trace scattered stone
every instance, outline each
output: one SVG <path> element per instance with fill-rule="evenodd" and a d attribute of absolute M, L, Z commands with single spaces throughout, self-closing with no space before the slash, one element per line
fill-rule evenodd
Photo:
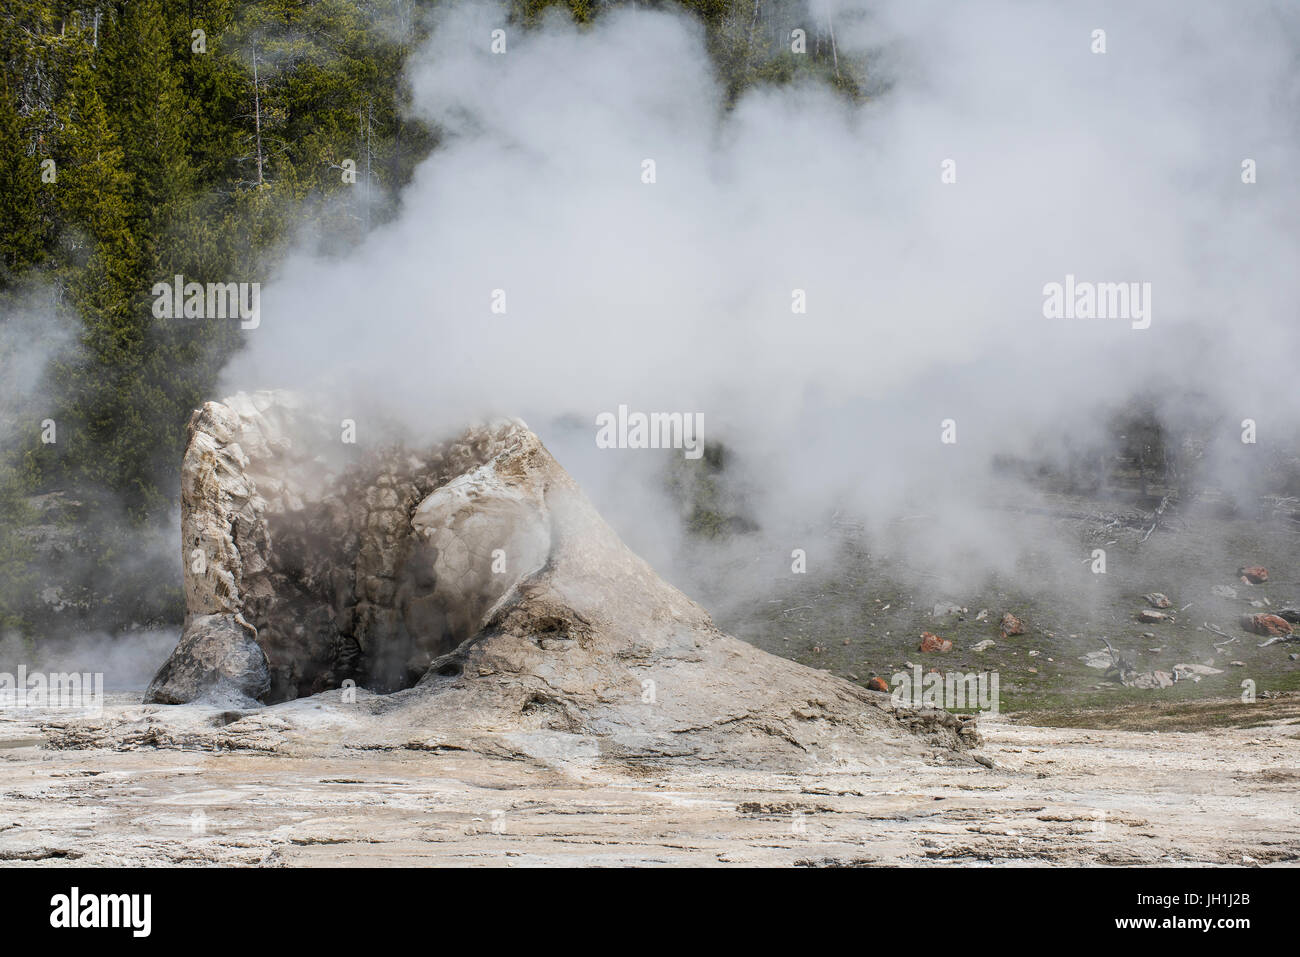
<path fill-rule="evenodd" d="M 1243 581 L 1249 584 L 1262 584 L 1268 581 L 1269 575 L 1267 569 L 1262 566 L 1246 566 L 1238 569 L 1238 574 Z"/>
<path fill-rule="evenodd" d="M 1113 658 L 1109 651 L 1103 650 L 1088 653 L 1080 657 L 1080 660 L 1084 662 L 1086 666 L 1102 670 L 1109 669 L 1113 663 Z"/>
<path fill-rule="evenodd" d="M 993 769 L 995 768 L 995 764 L 993 760 L 983 755 L 977 754 L 972 756 L 975 761 L 986 768 Z"/>
<path fill-rule="evenodd" d="M 1171 601 L 1164 593 L 1155 592 L 1144 595 L 1144 599 L 1155 608 L 1160 609 L 1170 608 L 1173 605 Z"/>
<path fill-rule="evenodd" d="M 1269 637 L 1291 635 L 1293 631 L 1292 625 L 1285 619 L 1276 614 L 1259 614 L 1242 616 L 1241 625 L 1244 629 L 1258 635 Z"/>
<path fill-rule="evenodd" d="M 1172 687 L 1175 680 L 1174 676 L 1165 671 L 1153 671 L 1142 673 L 1134 673 L 1124 678 L 1122 682 L 1125 686 L 1148 690 Z"/>
<path fill-rule="evenodd" d="M 990 611 L 986 608 L 980 611 L 976 616 L 975 620 L 981 622 L 987 620 Z"/>
<path fill-rule="evenodd" d="M 1238 660 L 1234 660 L 1229 663 L 1230 666 L 1235 667 L 1245 667 L 1245 663 Z"/>
<path fill-rule="evenodd" d="M 888 693 L 890 690 L 886 681 L 878 676 L 874 676 L 867 683 L 868 690 Z"/>
<path fill-rule="evenodd" d="M 1024 622 L 1009 612 L 1007 612 L 1001 617 L 1000 628 L 1002 637 L 1005 638 L 1015 635 L 1020 635 L 1024 633 L 1025 627 Z"/>
<path fill-rule="evenodd" d="M 947 652 L 952 649 L 953 644 L 950 640 L 939 637 L 929 632 L 923 632 L 921 636 L 921 643 L 918 649 L 922 652 Z"/>
<path fill-rule="evenodd" d="M 1138 613 L 1138 620 L 1145 623 L 1160 623 L 1172 621 L 1172 616 L 1166 613 L 1149 609 L 1144 609 Z"/>
<path fill-rule="evenodd" d="M 985 639 L 973 646 L 972 650 L 975 652 L 982 652 L 990 648 L 995 646 L 995 642 L 990 639 Z"/>
<path fill-rule="evenodd" d="M 1222 674 L 1222 670 L 1209 667 L 1204 665 L 1179 663 L 1175 665 L 1173 671 L 1176 680 L 1188 680 L 1199 681 L 1201 677 L 1213 675 Z"/>
<path fill-rule="evenodd" d="M 942 617 L 950 615 L 962 615 L 966 613 L 968 609 L 951 603 L 936 603 L 933 608 L 933 617 Z"/>

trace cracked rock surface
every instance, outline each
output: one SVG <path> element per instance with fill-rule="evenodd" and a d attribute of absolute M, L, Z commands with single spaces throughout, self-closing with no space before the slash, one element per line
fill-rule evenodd
<path fill-rule="evenodd" d="M 605 758 L 599 736 L 508 729 L 474 738 L 403 721 L 404 708 L 380 708 L 387 698 L 361 691 L 351 705 L 333 691 L 256 711 L 140 705 L 138 695 L 110 695 L 100 718 L 80 720 L 14 709 L 0 716 L 0 866 L 161 866 L 207 864 L 259 866 L 620 866 L 831 866 L 991 864 L 1293 866 L 1300 861 L 1300 829 L 1294 803 L 1296 698 L 1260 702 L 1252 726 L 1162 735 L 1156 748 L 1148 731 L 1030 727 L 994 717 L 985 723 L 984 763 L 962 761 L 967 753 L 935 748 L 915 756 L 886 746 L 868 760 L 852 759 L 848 747 L 823 749 L 798 770 L 742 767 L 688 758 Z"/>

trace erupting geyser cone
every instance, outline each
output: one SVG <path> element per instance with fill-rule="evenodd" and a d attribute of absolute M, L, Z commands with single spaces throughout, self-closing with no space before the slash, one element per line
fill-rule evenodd
<path fill-rule="evenodd" d="M 402 710 L 402 725 L 511 736 L 545 733 L 576 736 L 606 754 L 645 758 L 691 755 L 712 760 L 828 759 L 883 746 L 917 752 L 924 745 L 960 748 L 976 741 L 973 726 L 943 712 L 899 710 L 886 696 L 756 649 L 717 630 L 704 610 L 662 579 L 626 547 L 532 432 L 518 420 L 471 428 L 457 439 L 422 451 L 391 449 L 345 469 L 330 469 L 319 451 L 339 442 L 301 401 L 285 394 L 259 393 L 206 404 L 191 417 L 182 485 L 182 522 L 187 618 L 183 640 L 150 685 L 145 701 L 172 703 L 210 698 L 276 702 L 350 685 L 401 694 L 364 696 L 367 717 Z"/>

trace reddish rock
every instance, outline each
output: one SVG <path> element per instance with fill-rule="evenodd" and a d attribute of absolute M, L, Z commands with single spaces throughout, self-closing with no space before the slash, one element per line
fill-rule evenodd
<path fill-rule="evenodd" d="M 1238 568 L 1238 573 L 1244 581 L 1250 584 L 1261 584 L 1268 581 L 1268 570 L 1260 565 Z"/>
<path fill-rule="evenodd" d="M 922 652 L 946 652 L 952 650 L 953 644 L 950 640 L 939 637 L 929 632 L 923 632 L 921 636 L 922 641 L 918 649 Z"/>
<path fill-rule="evenodd" d="M 883 678 L 877 676 L 871 678 L 867 683 L 868 690 L 883 692 L 889 692 L 889 687 Z"/>
<path fill-rule="evenodd" d="M 1155 608 L 1160 609 L 1165 609 L 1171 607 L 1172 603 L 1170 599 L 1162 593 L 1154 592 L 1144 596 L 1144 599 Z"/>
<path fill-rule="evenodd" d="M 1024 623 L 1011 613 L 1007 612 L 1002 616 L 1000 624 L 1001 634 L 1003 638 L 1015 635 L 1020 635 L 1024 633 L 1025 627 Z"/>
<path fill-rule="evenodd" d="M 1241 623 L 1245 629 L 1259 635 L 1272 637 L 1277 636 L 1290 636 L 1293 631 L 1292 625 L 1284 619 L 1277 615 L 1261 613 L 1252 615 L 1243 616 Z"/>

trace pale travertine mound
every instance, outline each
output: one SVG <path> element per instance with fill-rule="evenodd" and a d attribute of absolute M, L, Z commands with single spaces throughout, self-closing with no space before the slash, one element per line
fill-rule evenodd
<path fill-rule="evenodd" d="M 253 629 L 234 614 L 215 614 L 193 617 L 176 649 L 152 680 L 145 694 L 146 700 L 166 704 L 176 704 L 199 700 L 234 708 L 258 707 L 258 701 L 270 691 L 270 679 L 266 656 L 256 641 Z"/>
<path fill-rule="evenodd" d="M 421 452 L 393 448 L 350 467 L 330 467 L 329 437 L 293 399 L 263 392 L 207 405 L 193 415 L 184 466 L 182 519 L 189 615 L 233 614 L 253 628 L 270 665 L 271 689 L 264 701 L 283 701 L 333 688 L 354 747 L 406 747 L 414 731 L 432 748 L 469 746 L 593 758 L 598 754 L 641 760 L 689 756 L 712 761 L 758 763 L 818 760 L 833 753 L 917 752 L 924 743 L 946 749 L 975 742 L 974 725 L 938 711 L 900 711 L 882 695 L 767 653 L 718 631 L 705 611 L 667 583 L 626 547 L 532 432 L 516 420 L 470 429 L 458 439 Z M 352 683 L 365 689 L 400 693 L 357 696 Z"/>
<path fill-rule="evenodd" d="M 474 493 L 471 471 L 527 430 L 512 421 L 468 430 L 458 439 L 420 452 L 392 448 L 367 456 L 364 465 L 348 465 L 337 436 L 291 395 L 263 392 L 206 404 L 192 416 L 182 470 L 182 530 L 187 629 L 195 615 L 232 614 L 253 628 L 269 662 L 272 684 L 267 701 L 281 701 L 339 686 L 348 679 L 382 691 L 411 686 L 431 661 L 476 631 L 487 603 L 507 587 L 506 575 L 489 576 L 492 556 L 470 555 L 452 532 L 463 521 L 472 529 L 508 528 L 506 515 L 447 515 L 447 527 L 415 529 L 411 520 L 418 505 L 430 514 Z M 545 532 L 532 528 L 510 565 L 531 553 L 545 556 Z M 534 509 L 518 515 L 525 524 Z"/>

